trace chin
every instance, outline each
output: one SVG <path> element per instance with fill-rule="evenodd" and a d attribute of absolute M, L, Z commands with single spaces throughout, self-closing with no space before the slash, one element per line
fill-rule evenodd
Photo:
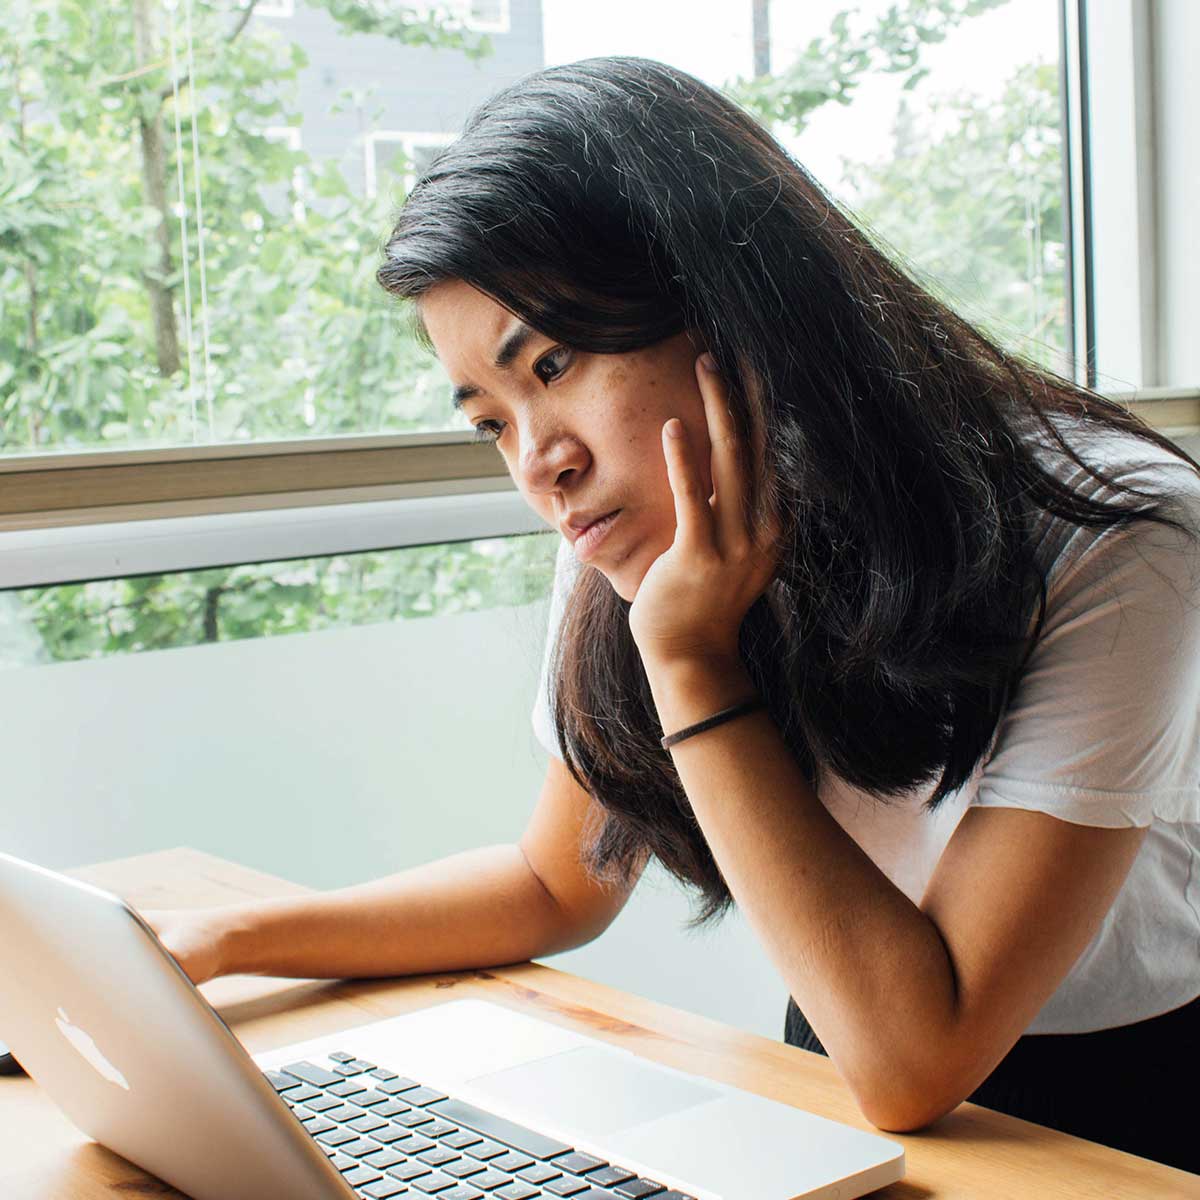
<path fill-rule="evenodd" d="M 632 563 L 626 562 L 612 569 L 601 570 L 617 595 L 628 603 L 632 603 L 636 596 L 646 570 L 638 570 Z"/>

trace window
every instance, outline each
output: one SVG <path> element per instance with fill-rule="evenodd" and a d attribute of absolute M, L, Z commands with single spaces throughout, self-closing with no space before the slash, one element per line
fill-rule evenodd
<path fill-rule="evenodd" d="M 5 227 L 0 249 L 0 457 L 50 451 L 121 450 L 343 435 L 465 430 L 467 422 L 445 403 L 440 375 L 372 278 L 395 206 L 432 143 L 424 134 L 407 144 L 410 162 L 386 190 L 364 189 L 360 163 L 341 154 L 369 129 L 432 130 L 447 140 L 478 101 L 516 74 L 543 65 L 536 38 L 505 49 L 504 61 L 471 22 L 493 27 L 507 22 L 507 5 L 469 5 L 470 23 L 443 12 L 397 22 L 400 6 L 256 4 L 251 21 L 223 0 L 114 6 L 50 0 L 15 5 L 0 29 L 0 155 Z M 290 152 L 263 153 L 263 129 Z M 87 88 L 78 54 L 87 46 Z"/>
<path fill-rule="evenodd" d="M 529 604 L 548 597 L 557 539 L 551 532 L 528 535 L 407 547 L 402 549 L 227 566 L 0 591 L 0 670 L 218 643 L 344 628 Z"/>
<path fill-rule="evenodd" d="M 439 151 L 455 139 L 453 133 L 410 133 L 391 131 L 377 131 L 367 135 L 364 141 L 364 185 L 367 196 L 373 198 L 382 191 L 386 194 L 393 189 L 400 195 L 406 194 L 433 161 Z"/>
<path fill-rule="evenodd" d="M 306 188 L 304 169 L 298 162 L 293 168 L 290 183 L 280 194 L 280 198 L 275 201 L 276 206 L 282 203 L 290 206 L 291 213 L 295 221 L 302 222 L 306 219 L 306 210 L 304 196 Z M 282 146 L 294 155 L 299 155 L 302 150 L 302 137 L 300 128 L 292 126 L 277 126 L 264 129 L 263 134 L 268 141 Z M 272 197 L 264 195 L 266 202 L 271 205 Z"/>

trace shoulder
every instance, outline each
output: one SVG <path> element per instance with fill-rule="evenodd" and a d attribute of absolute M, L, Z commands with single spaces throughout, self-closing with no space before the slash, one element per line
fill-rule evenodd
<path fill-rule="evenodd" d="M 1167 516 L 1183 523 L 1183 530 L 1143 520 L 1108 530 L 1074 526 L 1056 518 L 1046 539 L 1049 563 L 1046 617 L 984 767 L 977 803 L 1038 809 L 1081 824 L 1114 826 L 1200 819 L 1200 541 L 1188 531 L 1200 528 L 1200 475 L 1184 460 L 1132 436 L 1105 436 L 1076 447 L 1085 461 L 1101 467 L 1118 482 L 1139 488 L 1149 497 L 1163 497 Z M 1121 494 L 1094 481 L 1079 490 L 1103 499 Z M 1080 469 L 1063 467 L 1063 478 L 1088 478 Z"/>
<path fill-rule="evenodd" d="M 1066 441 L 1087 464 L 1123 488 L 1134 488 L 1139 495 L 1131 495 L 1090 476 L 1084 469 L 1040 438 L 1034 440 L 1035 451 L 1044 465 L 1080 496 L 1103 502 L 1119 502 L 1124 508 L 1160 504 L 1160 513 L 1183 528 L 1143 519 L 1103 529 L 1078 525 L 1049 513 L 1042 519 L 1038 555 L 1047 577 L 1049 608 L 1058 608 L 1065 599 L 1101 587 L 1106 576 L 1138 569 L 1157 578 L 1173 592 L 1193 590 L 1200 571 L 1200 473 L 1191 463 L 1162 447 L 1129 433 L 1057 418 Z"/>

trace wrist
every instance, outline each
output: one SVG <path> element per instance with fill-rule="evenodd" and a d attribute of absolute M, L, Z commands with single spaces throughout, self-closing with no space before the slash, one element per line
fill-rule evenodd
<path fill-rule="evenodd" d="M 677 659 L 647 665 L 647 675 L 664 734 L 668 735 L 705 719 L 720 711 L 755 697 L 758 690 L 741 659 L 727 656 L 712 657 Z"/>
<path fill-rule="evenodd" d="M 210 919 L 212 942 L 218 975 L 259 974 L 257 948 L 261 940 L 259 936 L 261 905 L 251 904 L 236 904 L 213 910 Z"/>

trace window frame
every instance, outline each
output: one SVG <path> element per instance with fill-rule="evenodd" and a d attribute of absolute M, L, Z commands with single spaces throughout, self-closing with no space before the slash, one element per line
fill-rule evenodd
<path fill-rule="evenodd" d="M 419 148 L 443 148 L 453 142 L 458 135 L 452 132 L 438 131 L 419 131 L 373 130 L 364 135 L 364 192 L 369 199 L 378 195 L 378 168 L 376 156 L 376 148 L 379 142 L 399 143 L 410 163 L 404 174 L 403 181 L 406 192 L 410 191 L 416 180 L 416 175 L 411 166 L 415 150 Z"/>

